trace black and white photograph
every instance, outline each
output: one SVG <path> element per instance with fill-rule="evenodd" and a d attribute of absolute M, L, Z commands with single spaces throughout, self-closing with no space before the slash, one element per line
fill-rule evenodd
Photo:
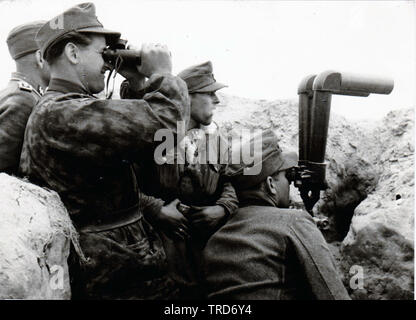
<path fill-rule="evenodd" d="M 414 300 L 414 179 L 414 131 L 416 95 L 416 1 L 273 1 L 227 0 L 217 1 L 41 0 L 1 0 L 0 14 L 0 300 L 162 300 L 153 313 L 163 318 L 240 317 L 255 318 L 257 300 Z"/>

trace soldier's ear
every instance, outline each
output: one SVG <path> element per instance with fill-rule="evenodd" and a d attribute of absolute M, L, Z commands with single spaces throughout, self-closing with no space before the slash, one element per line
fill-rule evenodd
<path fill-rule="evenodd" d="M 74 43 L 70 42 L 68 42 L 65 47 L 64 50 L 64 54 L 69 61 L 73 64 L 78 64 L 80 61 L 79 49 Z"/>
<path fill-rule="evenodd" d="M 277 194 L 277 189 L 275 187 L 274 183 L 274 179 L 270 176 L 269 175 L 266 179 L 266 187 L 268 192 L 274 195 Z"/>
<path fill-rule="evenodd" d="M 40 50 L 35 51 L 36 63 L 40 69 L 43 69 L 44 65 L 44 63 L 45 63 Z"/>

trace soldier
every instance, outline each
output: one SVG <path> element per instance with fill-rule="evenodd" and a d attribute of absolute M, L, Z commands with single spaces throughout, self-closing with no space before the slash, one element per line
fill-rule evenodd
<path fill-rule="evenodd" d="M 148 299 L 174 297 L 176 288 L 166 272 L 166 257 L 161 241 L 147 220 L 162 214 L 167 219 L 180 214 L 174 205 L 167 205 L 162 201 L 141 194 L 131 163 L 138 160 L 145 149 L 154 145 L 154 135 L 156 130 L 164 128 L 176 133 L 177 121 L 185 121 L 189 114 L 189 98 L 184 81 L 171 74 L 172 62 L 167 46 L 147 44 L 143 46 L 141 52 L 141 65 L 135 70 L 120 70 L 132 85 L 131 89 L 144 95 L 144 99 L 108 100 L 97 99 L 92 95 L 104 89 L 104 73 L 108 68 L 103 59 L 102 54 L 107 45 L 119 39 L 120 33 L 104 29 L 95 14 L 95 6 L 91 3 L 84 3 L 71 8 L 42 26 L 37 35 L 37 40 L 43 56 L 50 65 L 51 79 L 48 90 L 33 111 L 28 122 L 19 169 L 33 182 L 57 191 L 66 207 L 78 232 L 81 248 L 87 259 L 75 259 L 76 255 L 71 255 L 70 266 L 73 298 L 131 298 Z M 175 219 L 178 228 L 186 228 L 187 220 Z M 57 28 L 55 21 L 62 21 L 62 27 Z"/>
<path fill-rule="evenodd" d="M 254 168 L 260 168 L 258 175 L 244 175 L 244 169 L 249 167 L 242 164 L 230 165 L 227 172 L 236 190 L 240 203 L 240 207 L 235 215 L 218 231 L 210 238 L 203 252 L 205 278 L 208 297 L 214 299 L 251 300 L 280 299 L 284 300 L 303 299 L 350 299 L 336 271 L 331 254 L 325 240 L 309 214 L 304 211 L 292 209 L 282 209 L 289 207 L 289 182 L 286 176 L 286 170 L 297 165 L 297 157 L 295 153 L 282 153 L 277 141 L 277 137 L 271 129 L 263 133 L 261 142 L 255 136 L 249 143 L 262 143 L 262 153 L 254 163 Z"/>
<path fill-rule="evenodd" d="M 11 30 L 7 38 L 7 43 L 10 54 L 14 60 L 16 65 L 16 72 L 13 72 L 7 87 L 0 92 L 0 172 L 16 175 L 18 170 L 19 162 L 27 120 L 34 106 L 40 98 L 49 81 L 49 70 L 47 64 L 45 64 L 40 54 L 35 38 L 36 33 L 46 21 L 37 21 L 17 26 Z"/>
<path fill-rule="evenodd" d="M 212 63 L 210 61 L 187 68 L 177 75 L 186 82 L 191 101 L 190 118 L 185 138 L 183 142 L 185 157 L 185 165 L 177 164 L 156 165 L 156 173 L 159 178 L 159 184 L 150 182 L 144 188 L 154 188 L 148 193 L 161 196 L 164 200 L 171 201 L 177 198 L 183 203 L 191 207 L 192 214 L 187 216 L 190 221 L 190 225 L 200 234 L 208 236 L 216 230 L 225 220 L 229 216 L 235 212 L 238 207 L 238 201 L 233 186 L 222 179 L 228 160 L 228 144 L 217 124 L 213 122 L 213 113 L 219 101 L 216 91 L 227 86 L 216 81 L 213 75 Z M 208 153 L 212 152 L 213 156 Z"/>
<path fill-rule="evenodd" d="M 219 127 L 213 120 L 213 113 L 216 107 L 221 102 L 215 92 L 227 86 L 216 81 L 213 74 L 212 62 L 208 61 L 188 68 L 177 74 L 186 82 L 191 101 L 191 114 L 185 141 L 185 147 L 187 167 L 187 171 L 191 177 L 196 175 L 198 184 L 196 189 L 201 188 L 200 193 L 184 192 L 183 188 L 179 187 L 180 197 L 187 198 L 189 205 L 203 206 L 202 210 L 194 210 L 189 217 L 192 226 L 199 232 L 209 235 L 219 227 L 231 215 L 238 209 L 238 201 L 233 187 L 230 183 L 223 180 L 223 175 L 228 163 L 228 144 Z M 213 152 L 213 157 L 209 154 Z"/>
<path fill-rule="evenodd" d="M 184 204 L 190 208 L 188 213 L 183 212 L 189 222 L 189 231 L 175 228 L 175 225 L 165 225 L 163 230 L 170 239 L 163 237 L 171 268 L 175 278 L 184 286 L 184 298 L 196 298 L 199 293 L 199 274 L 200 252 L 206 241 L 238 208 L 238 200 L 233 186 L 224 180 L 224 174 L 228 161 L 228 145 L 217 124 L 213 122 L 213 113 L 219 101 L 216 91 L 227 86 L 216 81 L 213 75 L 212 62 L 207 62 L 192 66 L 177 74 L 186 82 L 191 102 L 190 120 L 184 141 L 186 158 L 184 164 L 142 165 L 141 173 L 143 185 L 143 189 L 147 194 L 159 197 L 168 202 L 178 199 Z M 123 94 L 129 94 L 127 84 L 125 84 Z M 147 161 L 154 162 L 153 157 Z M 159 181 L 154 182 L 156 176 Z"/>

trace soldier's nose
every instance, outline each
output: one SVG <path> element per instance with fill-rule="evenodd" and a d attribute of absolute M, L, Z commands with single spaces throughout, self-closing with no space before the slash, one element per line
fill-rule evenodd
<path fill-rule="evenodd" d="M 219 98 L 218 97 L 216 94 L 217 93 L 213 93 L 212 95 L 212 99 L 214 104 L 219 104 L 220 102 Z"/>

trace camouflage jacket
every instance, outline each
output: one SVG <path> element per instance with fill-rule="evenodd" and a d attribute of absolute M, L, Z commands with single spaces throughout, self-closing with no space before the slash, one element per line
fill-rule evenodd
<path fill-rule="evenodd" d="M 87 258 L 81 265 L 77 257 L 69 260 L 73 297 L 80 298 L 157 299 L 174 298 L 178 289 L 167 272 L 166 255 L 162 244 L 156 232 L 146 219 L 147 215 L 160 211 L 164 201 L 143 195 L 137 187 L 138 182 L 131 164 L 154 147 L 154 134 L 159 129 L 168 129 L 175 134 L 177 122 L 186 120 L 189 116 L 189 99 L 185 83 L 179 78 L 166 75 L 153 75 L 145 85 L 143 99 L 102 100 L 91 96 L 79 86 L 63 79 L 52 79 L 47 92 L 35 107 L 28 121 L 20 163 L 21 171 L 30 181 L 58 192 L 79 232 L 81 249 Z"/>
<path fill-rule="evenodd" d="M 41 96 L 35 85 L 23 74 L 15 72 L 12 75 L 7 87 L 0 92 L 0 172 L 3 171 L 9 174 L 17 174 L 26 124 L 33 108 Z"/>
<path fill-rule="evenodd" d="M 36 106 L 28 121 L 20 164 L 21 171 L 33 182 L 57 191 L 75 223 L 79 220 L 93 220 L 104 215 L 133 206 L 138 202 L 137 181 L 130 164 L 139 159 L 146 150 L 153 148 L 155 131 L 164 127 L 176 133 L 177 121 L 186 119 L 189 115 L 189 99 L 184 82 L 178 77 L 153 75 L 145 85 L 143 99 L 102 100 L 88 94 L 81 87 L 62 79 L 52 79 L 48 90 Z M 139 192 L 145 210 L 159 210 L 164 201 L 149 198 Z"/>

